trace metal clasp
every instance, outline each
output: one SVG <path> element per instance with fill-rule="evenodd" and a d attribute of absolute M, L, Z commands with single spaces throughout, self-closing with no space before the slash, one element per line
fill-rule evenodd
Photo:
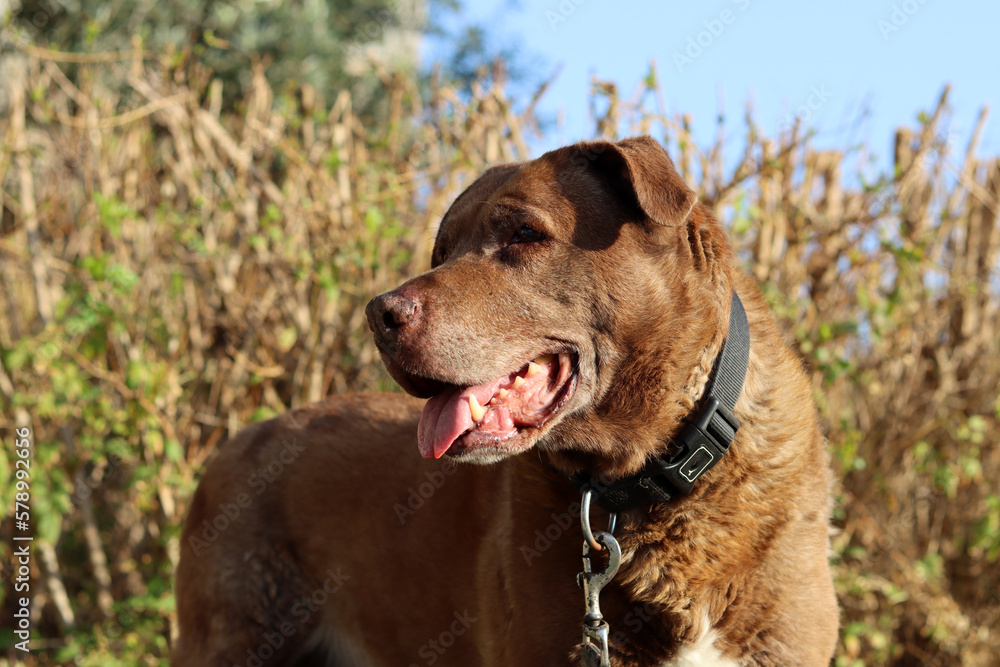
<path fill-rule="evenodd" d="M 585 667 L 610 667 L 608 636 L 609 636 L 609 624 L 604 620 L 600 609 L 599 598 L 601 590 L 612 580 L 619 568 L 621 560 L 621 547 L 610 532 L 600 532 L 593 534 L 590 529 L 589 521 L 590 489 L 583 493 L 581 512 L 581 522 L 586 538 L 583 545 L 583 572 L 578 575 L 577 582 L 584 592 L 586 611 L 583 623 L 583 657 Z M 608 553 L 608 563 L 602 571 L 594 571 L 591 561 L 591 551 L 600 551 Z M 614 530 L 615 518 L 612 514 L 609 531 Z"/>
<path fill-rule="evenodd" d="M 585 540 L 595 551 L 602 551 L 602 546 L 595 538 L 590 525 L 590 509 L 593 492 L 592 488 L 587 488 L 582 492 L 581 507 L 581 526 Z M 616 528 L 617 518 L 616 513 L 609 514 L 609 521 L 607 533 L 612 534 Z"/>

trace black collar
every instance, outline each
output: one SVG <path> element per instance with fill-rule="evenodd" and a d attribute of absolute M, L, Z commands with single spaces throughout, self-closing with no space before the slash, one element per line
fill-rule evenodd
<path fill-rule="evenodd" d="M 581 472 L 570 477 L 580 490 L 592 489 L 594 501 L 609 512 L 622 512 L 638 506 L 670 501 L 674 498 L 689 494 L 698 478 L 715 465 L 727 451 L 739 427 L 739 423 L 732 413 L 742 388 L 749 360 L 750 336 L 747 318 L 742 303 L 734 291 L 732 297 L 729 330 L 700 407 L 686 419 L 686 424 L 675 439 L 671 455 L 653 458 L 637 475 L 605 484 Z"/>

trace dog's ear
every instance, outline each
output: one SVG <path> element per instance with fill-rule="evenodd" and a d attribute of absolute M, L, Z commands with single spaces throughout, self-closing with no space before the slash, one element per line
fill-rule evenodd
<path fill-rule="evenodd" d="M 606 178 L 618 195 L 638 206 L 650 220 L 658 224 L 670 226 L 683 224 L 697 202 L 697 196 L 678 173 L 673 162 L 658 142 L 648 136 L 640 136 L 615 143 L 605 142 L 589 142 L 578 144 L 579 156 L 578 163 L 599 172 Z"/>

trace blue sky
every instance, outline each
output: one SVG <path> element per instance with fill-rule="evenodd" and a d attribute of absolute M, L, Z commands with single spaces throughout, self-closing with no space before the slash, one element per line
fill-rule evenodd
<path fill-rule="evenodd" d="M 807 2 L 788 0 L 713 0 L 708 2 L 572 0 L 466 0 L 465 15 L 488 26 L 498 43 L 520 43 L 529 69 L 541 80 L 562 65 L 559 77 L 543 99 L 540 111 L 562 122 L 533 147 L 539 151 L 593 136 L 587 94 L 592 76 L 615 81 L 626 96 L 648 71 L 650 60 L 656 60 L 669 114 L 680 111 L 692 114 L 699 143 L 707 143 L 714 134 L 714 120 L 721 104 L 732 132 L 739 134 L 746 99 L 754 100 L 757 122 L 773 136 L 785 118 L 812 103 L 808 124 L 818 129 L 817 144 L 840 147 L 864 141 L 881 162 L 891 155 L 892 131 L 900 124 L 915 125 L 917 112 L 932 109 L 946 81 L 951 83 L 952 128 L 963 152 L 981 105 L 993 108 L 979 152 L 980 156 L 1000 156 L 1000 118 L 995 118 L 1000 95 L 1000 2 L 945 2 L 941 0 Z"/>

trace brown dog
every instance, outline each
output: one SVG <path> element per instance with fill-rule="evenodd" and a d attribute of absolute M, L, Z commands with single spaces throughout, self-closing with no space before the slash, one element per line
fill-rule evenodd
<path fill-rule="evenodd" d="M 491 168 L 457 199 L 441 222 L 430 270 L 369 304 L 369 322 L 390 373 L 406 391 L 428 401 L 397 395 L 335 397 L 248 428 L 222 448 L 200 482 L 185 528 L 176 585 L 181 634 L 172 659 L 176 667 L 218 665 L 459 666 L 580 664 L 584 598 L 575 578 L 581 567 L 580 493 L 567 476 L 581 472 L 612 486 L 683 448 L 687 419 L 704 413 L 713 376 L 721 371 L 740 302 L 749 323 L 749 361 L 733 412 L 740 425 L 734 441 L 713 467 L 693 455 L 679 470 L 698 478 L 690 488 L 632 502 L 617 518 L 623 564 L 599 599 L 610 633 L 610 665 L 828 665 L 836 641 L 838 614 L 827 558 L 831 475 L 809 383 L 781 336 L 754 282 L 741 273 L 725 231 L 682 180 L 664 150 L 648 137 L 614 143 L 596 142 L 561 148 L 534 161 Z M 595 508 L 593 522 L 603 527 L 608 514 Z M 603 555 L 593 554 L 595 572 L 604 567 Z"/>

